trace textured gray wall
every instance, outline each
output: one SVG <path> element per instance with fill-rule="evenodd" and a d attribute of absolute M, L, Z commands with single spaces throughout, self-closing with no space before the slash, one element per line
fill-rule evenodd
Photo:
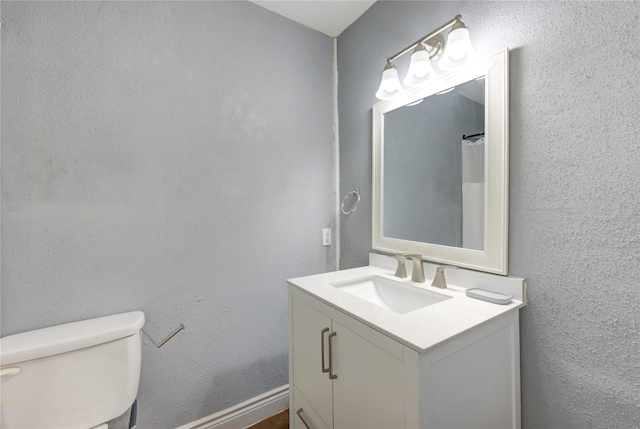
<path fill-rule="evenodd" d="M 630 428 L 640 426 L 640 178 L 640 2 L 378 2 L 338 38 L 340 137 L 340 173 L 342 194 L 356 186 L 360 187 L 363 203 L 355 214 L 342 217 L 341 269 L 366 264 L 371 242 L 370 198 L 371 188 L 371 107 L 386 58 L 460 12 L 469 28 L 478 53 L 488 55 L 506 46 L 510 48 L 510 208 L 509 273 L 527 278 L 529 303 L 521 314 L 523 428 Z"/>
<path fill-rule="evenodd" d="M 2 335 L 70 321 L 137 309 L 147 313 L 146 330 L 158 341 L 183 322 L 187 328 L 159 350 L 145 340 L 140 391 L 139 427 L 170 428 L 192 421 L 288 383 L 286 278 L 334 269 L 334 247 L 321 247 L 321 228 L 333 226 L 334 206 L 333 180 L 332 39 L 247 2 L 2 2 Z"/>

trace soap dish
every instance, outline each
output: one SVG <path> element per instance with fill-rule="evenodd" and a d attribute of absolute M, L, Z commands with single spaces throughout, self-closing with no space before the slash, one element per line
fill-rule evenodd
<path fill-rule="evenodd" d="M 472 298 L 478 299 L 486 301 L 497 304 L 505 305 L 510 303 L 512 300 L 512 296 L 508 294 L 503 293 L 479 288 L 471 288 L 466 290 L 466 295 Z"/>

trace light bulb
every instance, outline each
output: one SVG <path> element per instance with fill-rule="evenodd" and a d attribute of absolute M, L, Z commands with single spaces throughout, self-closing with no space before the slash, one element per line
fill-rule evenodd
<path fill-rule="evenodd" d="M 451 70 L 465 65 L 475 60 L 477 56 L 471 42 L 468 29 L 461 21 L 457 21 L 452 28 L 452 29 L 447 38 L 447 42 L 443 56 L 438 65 L 444 70 Z"/>
<path fill-rule="evenodd" d="M 376 93 L 376 97 L 381 100 L 387 100 L 392 98 L 397 95 L 402 91 L 402 87 L 400 83 L 397 71 L 391 62 L 388 62 L 383 72 L 382 77 L 379 89 Z"/>
<path fill-rule="evenodd" d="M 451 32 L 448 37 L 448 54 L 451 59 L 455 61 L 462 60 L 469 50 L 473 49 L 470 41 L 469 32 L 467 28 L 460 28 Z"/>
<path fill-rule="evenodd" d="M 423 83 L 430 79 L 434 73 L 433 67 L 432 67 L 429 54 L 426 50 L 423 44 L 418 44 L 411 56 L 409 69 L 405 78 L 403 81 L 407 86 L 414 87 Z"/>

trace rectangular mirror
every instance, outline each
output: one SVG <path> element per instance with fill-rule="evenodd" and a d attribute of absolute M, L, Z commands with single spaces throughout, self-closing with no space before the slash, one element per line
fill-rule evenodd
<path fill-rule="evenodd" d="M 504 50 L 467 68 L 440 76 L 425 86 L 411 90 L 398 98 L 377 103 L 373 108 L 373 249 L 392 253 L 421 253 L 426 260 L 507 275 L 508 184 L 508 51 Z"/>

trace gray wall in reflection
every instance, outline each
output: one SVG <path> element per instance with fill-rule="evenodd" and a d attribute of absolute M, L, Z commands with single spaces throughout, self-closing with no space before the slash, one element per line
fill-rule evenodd
<path fill-rule="evenodd" d="M 484 131 L 484 106 L 452 90 L 446 93 L 425 98 L 420 104 L 400 108 L 384 114 L 384 133 L 383 236 L 388 237 L 458 247 L 462 247 L 462 156 L 461 145 L 462 135 L 473 134 Z"/>

